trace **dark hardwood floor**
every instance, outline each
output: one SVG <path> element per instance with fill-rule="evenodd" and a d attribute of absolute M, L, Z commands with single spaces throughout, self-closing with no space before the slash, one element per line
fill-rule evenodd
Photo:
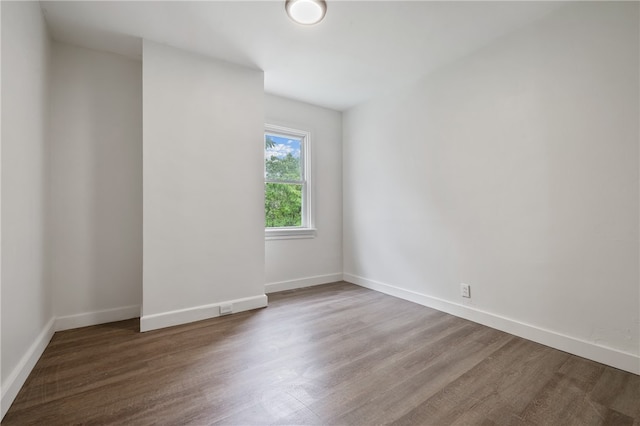
<path fill-rule="evenodd" d="M 270 295 L 268 308 L 140 334 L 138 319 L 56 333 L 5 417 L 2 425 L 136 424 L 193 425 L 224 424 L 234 425 L 275 424 L 368 425 L 391 423 L 401 425 L 640 425 L 640 377 L 399 299 L 342 282 Z"/>

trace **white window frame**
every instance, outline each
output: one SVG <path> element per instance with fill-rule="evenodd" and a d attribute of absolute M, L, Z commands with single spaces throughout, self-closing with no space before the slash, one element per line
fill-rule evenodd
<path fill-rule="evenodd" d="M 314 226 L 313 202 L 314 198 L 311 171 L 311 134 L 309 131 L 301 130 L 270 124 L 265 124 L 264 137 L 265 139 L 267 134 L 289 138 L 301 139 L 301 155 L 302 181 L 288 182 L 302 184 L 302 210 L 301 214 L 302 226 L 298 227 L 281 227 L 265 228 L 265 236 L 266 240 L 285 239 L 314 238 L 316 234 L 316 230 Z M 287 183 L 286 181 L 280 180 L 271 180 L 266 178 L 266 168 L 264 172 L 265 183 Z M 264 161 L 262 167 L 266 167 Z"/>

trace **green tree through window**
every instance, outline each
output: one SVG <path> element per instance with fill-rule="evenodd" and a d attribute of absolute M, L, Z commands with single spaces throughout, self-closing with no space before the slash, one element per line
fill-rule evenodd
<path fill-rule="evenodd" d="M 305 181 L 302 161 L 303 151 L 302 141 L 296 138 L 265 134 L 265 227 L 269 228 L 292 227 L 303 227 L 303 197 Z"/>

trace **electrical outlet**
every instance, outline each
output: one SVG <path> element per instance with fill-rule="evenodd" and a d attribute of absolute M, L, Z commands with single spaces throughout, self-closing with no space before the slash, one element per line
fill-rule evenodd
<path fill-rule="evenodd" d="M 233 311 L 233 305 L 231 304 L 225 304 L 220 306 L 220 315 L 227 315 L 232 313 Z"/>
<path fill-rule="evenodd" d="M 471 297 L 470 290 L 470 285 L 463 283 L 462 282 L 460 286 L 461 290 L 461 296 L 466 298 L 470 298 Z"/>

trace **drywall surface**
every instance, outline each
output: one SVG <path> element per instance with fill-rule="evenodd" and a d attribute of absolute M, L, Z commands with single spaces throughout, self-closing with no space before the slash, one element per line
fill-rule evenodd
<path fill-rule="evenodd" d="M 303 239 L 267 240 L 265 244 L 266 263 L 265 263 L 267 291 L 335 281 L 341 279 L 342 269 L 342 113 L 289 99 L 267 94 L 265 98 L 265 119 L 267 123 L 311 132 L 311 180 L 316 233 L 315 238 Z"/>
<path fill-rule="evenodd" d="M 117 55 L 57 43 L 53 44 L 50 109 L 51 123 L 51 268 L 54 310 L 57 317 L 92 313 L 141 304 L 142 288 L 142 67 L 140 62 Z"/>
<path fill-rule="evenodd" d="M 263 136 L 264 110 L 263 72 L 200 56 L 144 40 L 143 46 L 143 226 L 143 330 L 146 318 L 156 318 L 160 315 L 177 315 L 228 300 L 264 297 Z"/>
<path fill-rule="evenodd" d="M 46 162 L 47 152 L 47 105 L 50 44 L 38 2 L 2 2 L 2 143 L 1 186 L 2 208 L 1 345 L 2 415 L 23 383 L 17 383 L 20 366 L 29 357 L 28 353 L 52 320 L 51 295 L 46 276 L 46 244 L 47 178 Z"/>
<path fill-rule="evenodd" d="M 631 363 L 639 353 L 639 168 L 638 3 L 573 3 L 396 93 L 349 110 L 344 115 L 344 277 L 384 288 L 486 313 L 628 355 Z M 460 297 L 460 283 L 471 284 L 471 300 Z"/>

